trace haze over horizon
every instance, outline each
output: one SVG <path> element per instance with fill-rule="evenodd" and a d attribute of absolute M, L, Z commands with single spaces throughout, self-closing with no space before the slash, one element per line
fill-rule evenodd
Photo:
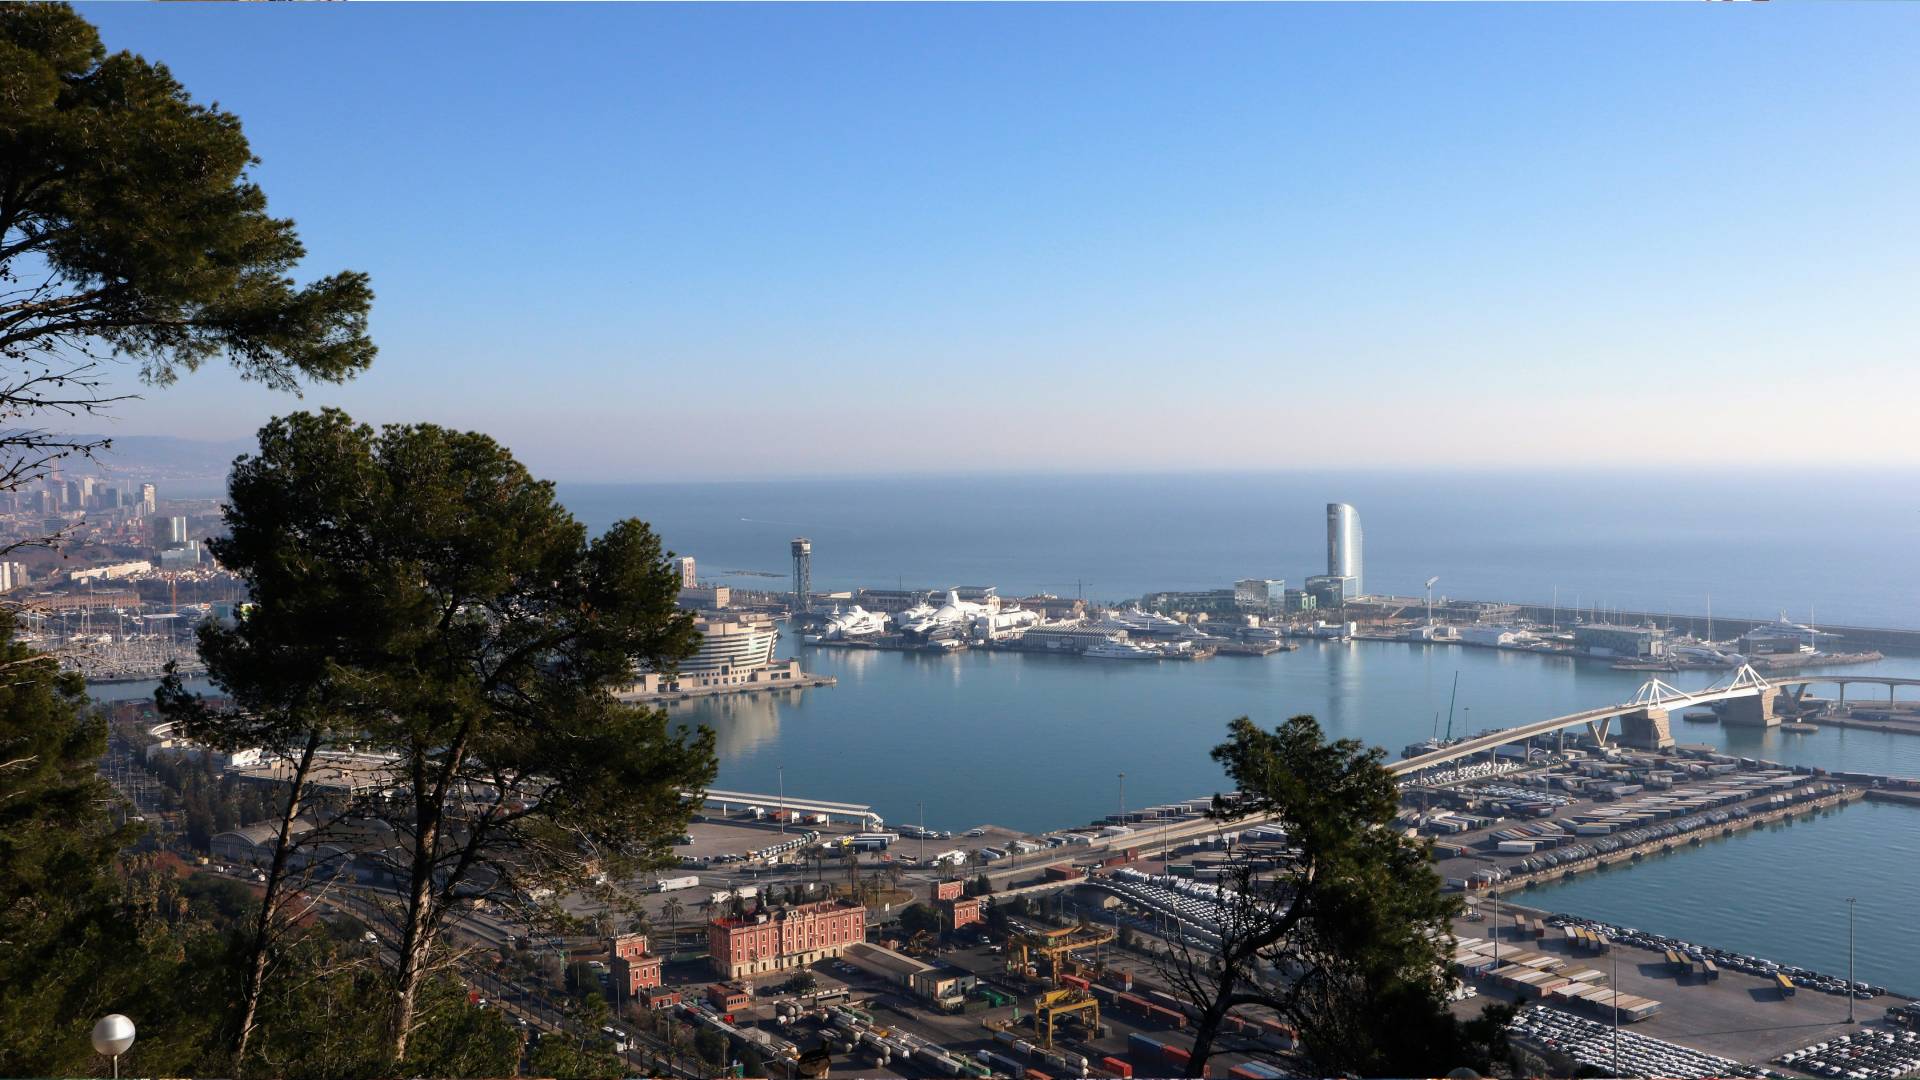
<path fill-rule="evenodd" d="M 580 482 L 966 472 L 1827 465 L 1914 466 L 1920 221 L 1908 183 L 1920 162 L 1920 19 L 1901 6 L 1395 7 L 566 7 L 466 7 L 457 23 L 405 5 L 85 6 L 107 43 L 166 62 L 195 96 L 241 116 L 275 212 L 298 220 L 314 273 L 354 267 L 373 274 L 378 360 L 356 383 L 293 399 L 241 382 L 219 364 L 117 409 L 109 433 L 245 439 L 271 414 L 336 403 L 367 422 L 423 420 L 489 431 L 542 474 Z"/>

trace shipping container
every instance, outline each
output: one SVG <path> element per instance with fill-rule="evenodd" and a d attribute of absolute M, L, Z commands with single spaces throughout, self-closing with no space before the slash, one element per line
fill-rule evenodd
<path fill-rule="evenodd" d="M 1129 1063 L 1121 1059 L 1109 1056 L 1101 1059 L 1100 1064 L 1103 1069 L 1124 1080 L 1129 1080 L 1133 1075 L 1133 1068 Z"/>
<path fill-rule="evenodd" d="M 1163 1044 L 1162 1051 L 1165 1059 L 1184 1068 L 1190 1060 L 1190 1053 L 1187 1049 L 1169 1044 Z"/>
<path fill-rule="evenodd" d="M 1086 992 L 1090 992 L 1090 984 L 1087 979 L 1069 974 L 1059 975 L 1058 981 L 1062 987 L 1071 987 Z"/>
<path fill-rule="evenodd" d="M 1025 1080 L 1053 1080 L 1049 1074 L 1031 1067 L 1027 1067 L 1024 1071 Z"/>
<path fill-rule="evenodd" d="M 1187 1025 L 1187 1018 L 1184 1014 L 1162 1006 L 1149 1004 L 1143 1017 L 1147 1022 L 1177 1029 L 1184 1029 Z"/>

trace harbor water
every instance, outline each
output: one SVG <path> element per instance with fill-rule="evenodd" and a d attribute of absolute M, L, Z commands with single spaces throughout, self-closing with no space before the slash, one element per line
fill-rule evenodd
<path fill-rule="evenodd" d="M 1846 977 L 1848 897 L 1854 897 L 1855 977 L 1910 995 L 1920 995 L 1920 937 L 1914 933 L 1915 900 L 1920 897 L 1920 809 L 1899 804 L 1864 802 L 1788 823 L 1776 823 L 1528 890 L 1512 898 L 1527 906 L 1574 913 Z M 1796 996 L 1791 1023 L 1845 1015 L 1845 998 L 1808 993 Z"/>
<path fill-rule="evenodd" d="M 1080 824 L 1120 809 L 1122 771 L 1125 803 L 1133 808 L 1213 794 L 1224 782 L 1208 753 L 1239 715 L 1270 727 L 1297 713 L 1315 715 L 1330 734 L 1384 747 L 1392 758 L 1407 744 L 1447 732 L 1454 673 L 1460 676 L 1451 727 L 1454 735 L 1507 726 L 1629 699 L 1648 673 L 1617 671 L 1600 662 L 1470 647 L 1377 642 L 1305 642 L 1298 651 L 1255 657 L 1220 656 L 1201 662 L 1098 661 L 1074 657 L 977 650 L 953 655 L 801 646 L 804 668 L 838 678 L 838 685 L 822 689 L 699 699 L 673 707 L 676 717 L 711 726 L 719 736 L 721 786 L 734 790 L 773 792 L 782 779 L 788 792 L 872 804 L 891 821 L 913 821 L 922 803 L 929 826 L 954 829 L 988 822 L 1030 831 Z M 1682 742 L 1715 744 L 1730 753 L 1831 769 L 1920 776 L 1920 737 L 1856 729 L 1830 728 L 1815 734 L 1685 723 L 1674 717 L 1674 735 Z M 1893 658 L 1847 669 L 1920 677 L 1920 659 Z M 1712 672 L 1659 673 L 1682 689 L 1710 684 Z"/>

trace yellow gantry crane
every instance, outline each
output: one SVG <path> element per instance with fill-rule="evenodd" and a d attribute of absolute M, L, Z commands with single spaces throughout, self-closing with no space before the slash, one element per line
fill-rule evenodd
<path fill-rule="evenodd" d="M 1034 1025 L 1042 1047 L 1052 1049 L 1056 1022 L 1084 1011 L 1090 1011 L 1092 1015 L 1088 1030 L 1091 1037 L 1096 1037 L 1100 1029 L 1099 1003 L 1097 999 L 1083 991 L 1071 987 L 1039 994 L 1034 1000 Z"/>
<path fill-rule="evenodd" d="M 1057 970 L 1062 956 L 1114 942 L 1117 935 L 1113 928 L 1096 926 L 1083 922 L 1074 927 L 1047 929 L 1019 927 L 1010 936 L 1007 948 L 1008 971 L 1023 975 L 1035 955 L 1046 958 Z"/>

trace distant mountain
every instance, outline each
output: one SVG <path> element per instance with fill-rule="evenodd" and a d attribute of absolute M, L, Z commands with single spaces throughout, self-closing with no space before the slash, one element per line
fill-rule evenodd
<path fill-rule="evenodd" d="M 102 471 L 116 477 L 146 481 L 197 481 L 222 486 L 235 457 L 256 447 L 252 439 L 198 440 L 170 436 L 82 434 L 67 437 L 83 440 L 111 439 L 111 447 L 96 454 Z M 68 472 L 85 471 L 85 465 L 68 461 Z"/>

